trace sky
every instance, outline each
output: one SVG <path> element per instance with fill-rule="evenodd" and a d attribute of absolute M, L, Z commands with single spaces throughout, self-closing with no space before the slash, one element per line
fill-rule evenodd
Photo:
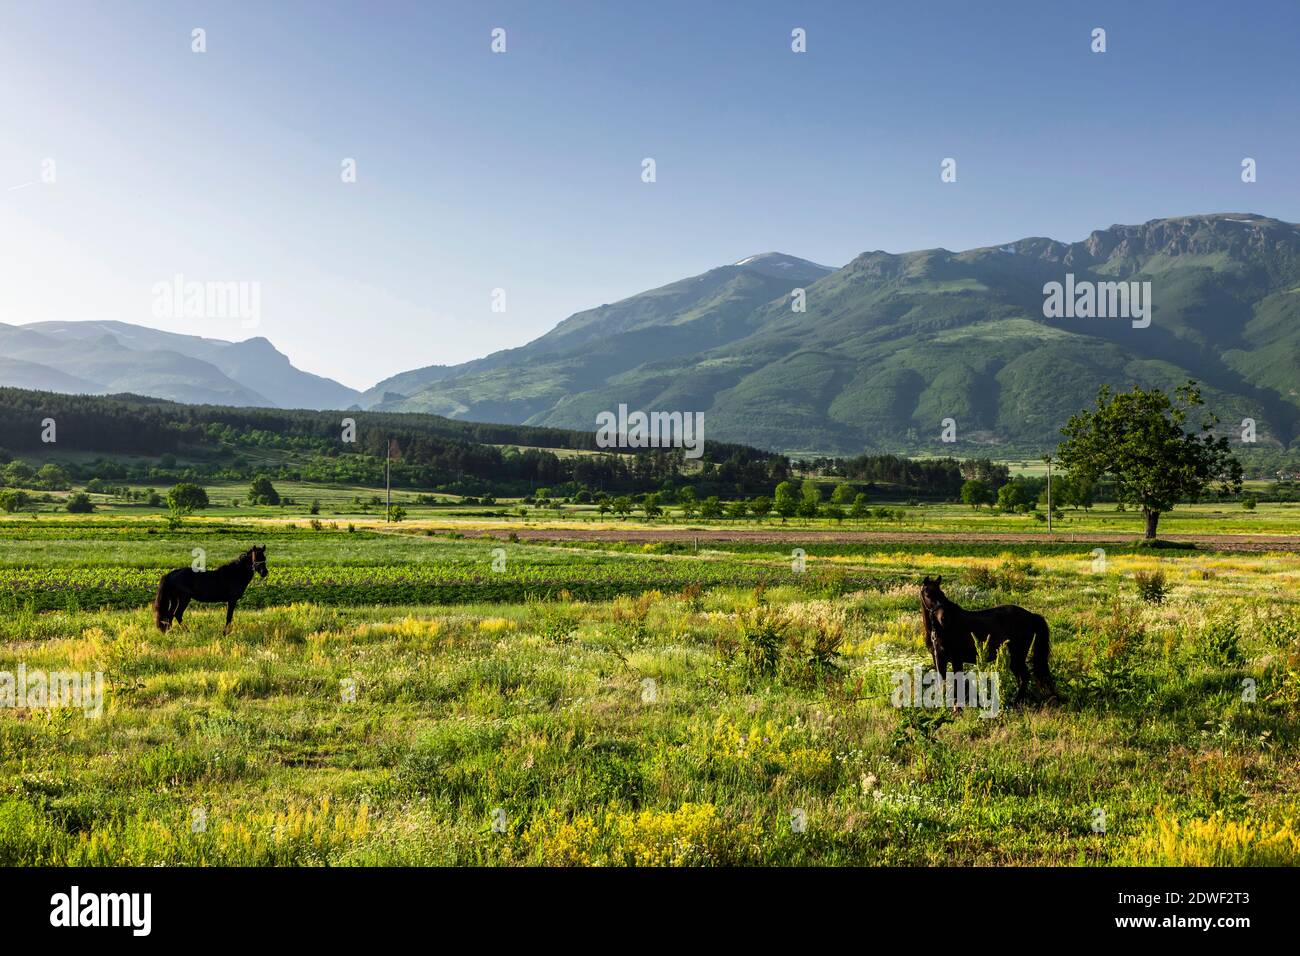
<path fill-rule="evenodd" d="M 361 389 L 402 370 L 464 361 L 538 337 L 568 315 L 768 250 L 839 266 L 867 250 L 964 249 L 1041 235 L 1072 242 L 1108 225 L 1203 212 L 1252 212 L 1300 222 L 1300 71 L 1294 70 L 1300 0 L 1265 0 L 1244 6 L 1195 0 L 1108 3 L 1020 2 L 554 2 L 4 3 L 0 21 L 0 323 L 106 318 L 230 340 L 265 335 L 298 366 Z M 231 315 L 156 314 L 158 284 L 183 281 L 254 283 L 261 300 L 255 327 Z M 1256 160 L 1257 182 L 1242 183 L 1241 161 Z M 956 182 L 941 182 L 943 159 L 956 159 Z M 806 53 L 791 50 L 793 29 L 806 30 Z M 1106 30 L 1106 52 L 1092 52 L 1094 28 Z M 495 28 L 505 30 L 505 53 L 491 50 Z M 643 159 L 655 160 L 655 182 L 643 182 Z M 203 29 L 207 52 L 193 52 L 195 28 Z M 356 182 L 343 181 L 346 159 L 356 160 Z"/>

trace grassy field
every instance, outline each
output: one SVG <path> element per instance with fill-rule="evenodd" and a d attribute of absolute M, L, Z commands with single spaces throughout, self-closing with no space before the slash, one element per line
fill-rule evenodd
<path fill-rule="evenodd" d="M 595 541 L 526 544 L 509 538 L 534 524 L 463 516 L 450 536 L 413 525 L 312 527 L 301 513 L 269 522 L 248 512 L 188 520 L 178 529 L 126 509 L 87 516 L 29 516 L 0 521 L 0 670 L 104 672 L 103 716 L 72 708 L 0 709 L 0 864 L 972 864 L 1300 864 L 1300 553 L 1210 548 L 1158 550 L 1116 543 L 1099 564 L 1088 544 L 1057 540 L 805 544 L 806 570 L 792 567 L 792 548 L 773 541 L 623 543 L 616 532 L 643 522 L 566 523 L 614 530 Z M 894 676 L 926 663 L 915 585 L 921 574 L 942 574 L 949 594 L 968 607 L 1010 601 L 1044 613 L 1053 629 L 1052 666 L 1067 701 L 979 712 L 893 706 Z M 217 607 L 193 607 L 183 627 L 159 635 L 146 607 L 161 570 L 189 564 L 199 548 L 213 567 L 256 541 L 267 545 L 271 577 L 254 582 L 228 636 Z M 1220 537 L 1241 526 L 1294 532 L 1295 506 L 1261 506 L 1256 514 L 1188 510 L 1187 525 Z M 948 511 L 980 531 L 1029 521 Z M 994 661 L 1006 699 L 1016 682 Z M 1138 575 L 1158 577 L 1142 595 Z"/>

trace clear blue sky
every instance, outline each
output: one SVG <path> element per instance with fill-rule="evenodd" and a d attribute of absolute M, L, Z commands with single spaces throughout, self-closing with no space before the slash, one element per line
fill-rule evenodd
<path fill-rule="evenodd" d="M 1108 224 L 1199 212 L 1249 211 L 1300 221 L 1300 82 L 1295 64 L 1300 2 L 1139 2 L 588 2 L 322 3 L 9 3 L 0 32 L 0 322 L 108 318 L 223 338 L 264 334 L 301 366 L 360 388 L 408 367 L 465 360 L 536 337 L 569 314 L 763 251 L 780 250 L 838 267 L 866 249 L 963 248 L 1041 234 L 1071 241 Z M 179 273 L 188 279 L 260 281 L 263 321 L 254 334 L 224 320 L 159 320 L 150 313 L 152 285 Z M 56 160 L 57 183 L 11 188 L 38 180 L 43 158 Z M 1242 184 L 1239 162 L 1248 155 L 1259 162 L 1259 182 Z M 957 159 L 958 183 L 940 183 L 939 162 Z M 191 28 L 206 28 L 208 53 L 190 52 Z M 791 28 L 807 29 L 808 53 L 791 53 Z M 491 29 L 506 28 L 508 53 L 489 51 Z M 358 183 L 339 181 L 343 158 L 357 158 Z M 1108 52 L 1090 52 L 1091 28 L 1106 28 Z M 658 182 L 641 183 L 642 158 L 657 160 Z M 491 289 L 506 289 L 507 313 L 491 312 Z"/>

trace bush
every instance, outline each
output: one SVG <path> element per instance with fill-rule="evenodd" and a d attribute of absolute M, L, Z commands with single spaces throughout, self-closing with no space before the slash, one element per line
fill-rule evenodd
<path fill-rule="evenodd" d="M 249 503 L 253 505 L 268 505 L 273 506 L 281 504 L 281 498 L 268 477 L 264 475 L 259 475 L 253 481 L 250 487 L 248 498 Z"/>
<path fill-rule="evenodd" d="M 967 569 L 963 575 L 963 583 L 980 591 L 1022 592 L 1030 590 L 1032 586 L 1030 579 L 1038 570 L 1032 563 L 1024 559 L 1009 557 L 1003 559 L 999 566 L 983 565 L 975 565 Z"/>
<path fill-rule="evenodd" d="M 780 612 L 768 606 L 761 605 L 748 612 L 743 612 L 738 616 L 746 661 L 753 672 L 762 675 L 772 675 L 776 673 L 780 660 L 781 652 L 789 622 Z"/>
<path fill-rule="evenodd" d="M 1162 604 L 1169 591 L 1169 586 L 1163 570 L 1158 569 L 1150 572 L 1137 571 L 1134 576 L 1135 584 L 1140 598 L 1147 603 L 1156 604 Z"/>
<path fill-rule="evenodd" d="M 89 513 L 95 511 L 95 506 L 88 495 L 83 492 L 72 494 L 68 499 L 66 505 L 66 510 L 70 513 Z"/>

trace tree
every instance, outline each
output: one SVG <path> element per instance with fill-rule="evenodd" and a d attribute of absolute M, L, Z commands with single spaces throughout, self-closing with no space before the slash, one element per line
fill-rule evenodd
<path fill-rule="evenodd" d="M 775 497 L 774 508 L 784 518 L 792 517 L 797 513 L 799 505 L 799 492 L 798 485 L 791 481 L 783 481 L 777 485 L 774 493 Z"/>
<path fill-rule="evenodd" d="M 771 499 L 765 496 L 759 496 L 752 500 L 749 505 L 750 512 L 757 518 L 761 520 L 771 513 L 773 507 L 773 503 Z"/>
<path fill-rule="evenodd" d="M 846 482 L 841 482 L 836 485 L 831 497 L 831 501 L 836 504 L 841 505 L 851 504 L 855 497 L 855 492 L 852 486 Z"/>
<path fill-rule="evenodd" d="M 266 475 L 257 475 L 251 484 L 248 499 L 251 505 L 279 505 L 281 501 L 280 496 Z M 372 499 L 372 503 L 380 503 L 376 497 Z"/>
<path fill-rule="evenodd" d="M 1062 431 L 1065 439 L 1058 448 L 1058 459 L 1071 475 L 1092 483 L 1108 475 L 1114 480 L 1117 501 L 1141 508 L 1145 520 L 1145 539 L 1155 539 L 1159 518 L 1183 500 L 1196 501 L 1215 482 L 1224 494 L 1238 494 L 1242 484 L 1242 465 L 1231 453 L 1227 437 L 1212 435 L 1218 419 L 1208 412 L 1193 432 L 1185 429 L 1189 413 L 1204 404 L 1197 384 L 1193 380 L 1175 389 L 1173 398 L 1160 389 L 1143 390 L 1139 385 L 1125 393 L 1113 394 L 1107 385 L 1099 390 L 1094 409 L 1086 409 L 1071 417 Z"/>
<path fill-rule="evenodd" d="M 1028 503 L 1024 495 L 1022 486 L 1013 480 L 1007 482 L 998 489 L 996 503 L 999 509 L 1005 512 L 1013 512 L 1022 508 Z"/>
<path fill-rule="evenodd" d="M 823 494 L 821 486 L 811 479 L 805 479 L 801 488 L 801 497 L 803 502 L 813 506 L 813 514 L 816 514 L 816 509 L 821 503 L 823 499 Z"/>
<path fill-rule="evenodd" d="M 95 506 L 88 495 L 83 492 L 72 494 L 67 500 L 66 509 L 69 513 L 89 513 L 95 511 Z"/>
<path fill-rule="evenodd" d="M 747 516 L 749 509 L 748 503 L 740 498 L 729 503 L 726 508 L 726 513 L 729 518 L 738 519 L 743 519 Z"/>
<path fill-rule="evenodd" d="M 175 485 L 168 491 L 167 498 L 168 507 L 174 510 L 185 513 L 209 507 L 209 499 L 205 489 L 193 483 L 183 482 Z"/>
<path fill-rule="evenodd" d="M 36 482 L 43 488 L 47 490 L 68 490 L 71 486 L 70 479 L 65 471 L 57 465 L 51 463 L 43 466 L 35 476 Z"/>
<path fill-rule="evenodd" d="M 625 518 L 633 509 L 633 504 L 631 498 L 627 496 L 620 496 L 613 499 L 611 503 L 611 509 L 619 516 Z"/>
<path fill-rule="evenodd" d="M 859 520 L 868 517 L 871 511 L 868 496 L 864 493 L 858 493 L 855 497 L 850 512 L 850 517 Z"/>
<path fill-rule="evenodd" d="M 976 479 L 971 479 L 964 482 L 961 488 L 960 496 L 962 502 L 977 510 L 981 505 L 993 502 L 992 492 L 984 481 Z"/>
<path fill-rule="evenodd" d="M 35 471 L 23 461 L 13 461 L 7 465 L 3 473 L 4 483 L 11 486 L 21 486 L 32 482 L 35 477 Z"/>
<path fill-rule="evenodd" d="M 19 490 L 7 490 L 0 493 L 0 511 L 7 513 L 13 513 L 19 511 L 29 503 L 29 497 L 26 492 Z"/>
<path fill-rule="evenodd" d="M 651 518 L 661 515 L 663 513 L 663 509 L 660 504 L 660 496 L 656 493 L 651 493 L 644 496 L 641 507 L 646 517 Z"/>
<path fill-rule="evenodd" d="M 714 519 L 720 517 L 723 511 L 720 500 L 717 496 L 710 496 L 703 501 L 700 506 L 700 512 L 702 517 L 706 519 Z"/>
<path fill-rule="evenodd" d="M 1071 502 L 1076 509 L 1082 507 L 1085 513 L 1089 512 L 1094 503 L 1096 495 L 1096 484 L 1079 476 L 1069 476 Z"/>

